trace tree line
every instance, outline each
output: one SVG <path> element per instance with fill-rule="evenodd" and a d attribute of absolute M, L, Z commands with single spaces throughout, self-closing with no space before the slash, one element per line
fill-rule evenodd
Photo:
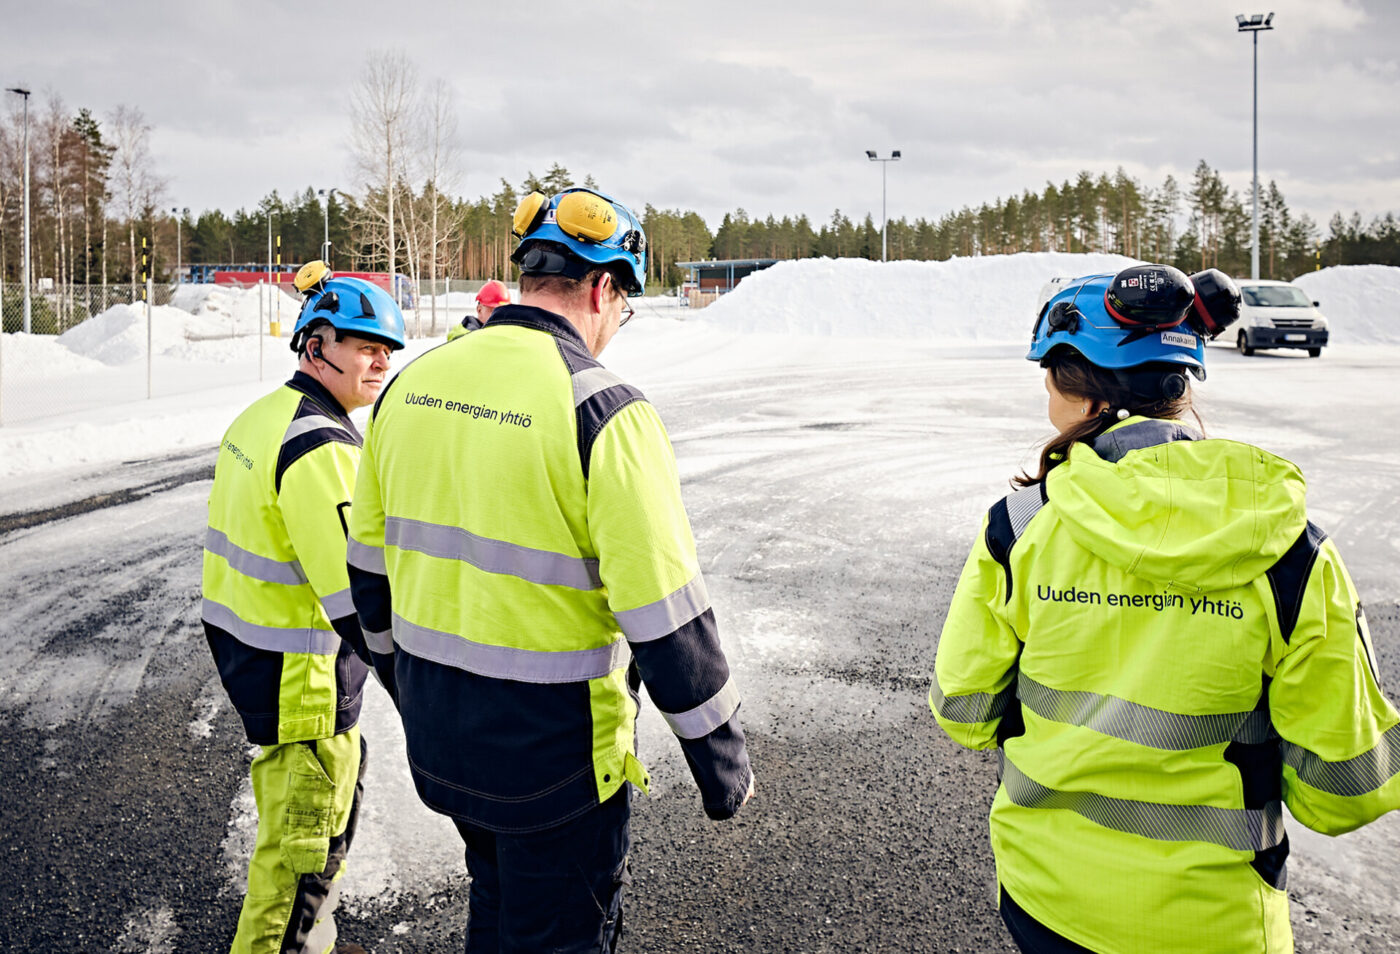
<path fill-rule="evenodd" d="M 577 177 L 558 163 L 472 200 L 456 194 L 457 160 L 452 92 L 442 80 L 424 84 L 403 54 L 372 54 L 353 93 L 355 188 L 323 195 L 310 187 L 285 197 L 273 190 L 252 209 L 199 211 L 170 208 L 166 182 L 150 149 L 150 126 L 138 110 L 123 106 L 101 119 L 85 108 L 70 112 L 55 95 L 30 112 L 32 256 L 34 274 L 62 285 L 139 283 L 145 273 L 172 279 L 178 263 L 266 264 L 270 237 L 278 243 L 283 264 L 318 258 L 328 237 L 333 266 L 345 270 L 397 270 L 416 280 L 513 278 L 511 220 L 519 199 L 533 190 L 551 194 L 574 185 L 597 187 L 590 176 Z M 1187 272 L 1215 266 L 1237 276 L 1249 273 L 1251 216 L 1248 192 L 1231 189 L 1204 159 L 1184 184 L 1170 176 L 1151 187 L 1117 169 L 1113 174 L 1082 172 L 1074 179 L 932 217 L 890 219 L 887 230 L 889 259 L 933 260 L 1031 251 L 1110 252 L 1177 265 Z M 714 230 L 695 211 L 645 205 L 640 214 L 649 239 L 648 278 L 658 287 L 673 287 L 685 277 L 675 263 L 705 258 L 881 257 L 881 228 L 871 214 L 857 220 L 838 209 L 818 223 L 804 215 L 760 218 L 741 208 L 726 214 Z M 1324 230 L 1307 215 L 1292 212 L 1275 181 L 1260 190 L 1260 276 L 1288 279 L 1319 266 L 1368 263 L 1400 265 L 1400 223 L 1392 212 L 1365 222 L 1359 214 L 1332 216 Z M 0 282 L 16 283 L 21 273 L 22 137 L 20 113 L 14 105 L 0 121 Z"/>

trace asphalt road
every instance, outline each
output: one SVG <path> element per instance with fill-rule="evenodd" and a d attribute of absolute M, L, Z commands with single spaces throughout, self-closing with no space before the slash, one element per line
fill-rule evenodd
<path fill-rule="evenodd" d="M 939 732 L 923 701 L 943 612 L 980 516 L 1045 427 L 1038 379 L 997 351 L 893 348 L 876 364 L 837 354 L 797 356 L 784 367 L 639 381 L 668 420 L 721 633 L 745 698 L 743 710 L 759 794 L 731 823 L 706 821 L 677 748 L 648 706 L 639 731 L 655 790 L 636 804 L 625 952 L 1011 951 L 995 911 L 986 815 L 996 782 L 991 757 L 958 749 Z M 198 623 L 199 564 L 213 450 L 13 485 L 0 492 L 0 624 L 9 652 L 0 683 L 0 861 L 0 951 L 214 951 L 225 949 L 237 917 L 241 871 L 251 830 L 246 778 L 249 750 L 220 690 Z M 1387 686 L 1400 686 L 1400 591 L 1393 579 L 1400 466 L 1360 438 L 1400 422 L 1385 388 L 1396 368 L 1360 361 L 1345 373 L 1374 378 L 1374 403 L 1339 414 L 1277 406 L 1243 364 L 1238 385 L 1211 392 L 1217 419 L 1244 433 L 1251 424 L 1281 442 L 1328 491 L 1318 497 L 1362 590 Z M 389 706 L 371 698 L 363 723 L 372 750 L 365 819 L 352 859 L 340 932 L 377 953 L 461 949 L 467 884 L 452 830 L 413 802 Z M 1292 895 L 1299 951 L 1400 951 L 1400 825 L 1392 818 L 1339 841 L 1310 836 L 1293 823 Z M 1276 383 L 1283 393 L 1309 384 L 1312 366 L 1296 362 L 1296 381 Z"/>

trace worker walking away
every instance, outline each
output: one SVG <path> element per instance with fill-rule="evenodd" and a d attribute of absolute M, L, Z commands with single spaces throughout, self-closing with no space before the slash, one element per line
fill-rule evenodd
<path fill-rule="evenodd" d="M 470 882 L 468 952 L 613 951 L 620 935 L 629 843 L 630 789 L 647 789 L 650 777 L 635 752 L 635 721 L 641 682 L 676 735 L 710 818 L 731 818 L 752 793 L 754 784 L 738 714 L 740 697 L 724 656 L 681 496 L 674 453 L 657 413 L 639 391 L 599 364 L 598 357 L 632 312 L 627 297 L 643 292 L 646 265 L 644 232 L 632 210 L 591 189 L 571 189 L 551 197 L 527 195 L 514 216 L 522 303 L 498 308 L 484 329 L 420 357 L 383 393 L 370 418 L 350 523 L 349 563 L 354 599 L 376 668 L 397 693 L 413 779 L 426 806 L 452 818 L 465 842 Z"/>
<path fill-rule="evenodd" d="M 497 307 L 511 303 L 510 294 L 503 282 L 492 278 L 478 292 L 475 301 L 475 313 L 467 315 L 459 324 L 449 327 L 447 340 L 451 341 L 483 326 Z"/>
<path fill-rule="evenodd" d="M 1117 273 L 1053 283 L 1043 294 L 1028 358 L 1045 366 L 1050 420 L 1058 432 L 1044 448 L 1037 473 L 990 509 L 958 583 L 938 645 L 929 702 L 943 730 L 963 746 L 999 749 L 1001 773 L 989 820 L 1003 918 L 1021 951 L 1106 953 L 1292 952 L 1282 805 L 1307 827 L 1333 835 L 1353 830 L 1400 806 L 1400 715 L 1382 692 L 1365 613 L 1335 543 L 1306 516 L 1304 478 L 1295 464 L 1246 443 L 1206 437 L 1192 406 L 1190 375 L 1205 378 L 1205 344 L 1238 317 L 1239 291 L 1216 269 L 1190 277 L 1167 265 L 1138 265 Z"/>
<path fill-rule="evenodd" d="M 365 750 L 358 726 L 366 668 L 363 639 L 353 607 L 345 565 L 346 521 L 362 439 L 347 413 L 374 402 L 385 382 L 392 351 L 404 347 L 404 317 L 388 294 L 366 281 L 333 277 L 319 261 L 303 267 L 296 280 L 307 295 L 291 337 L 299 368 L 289 381 L 242 412 L 224 434 L 216 464 L 203 557 L 203 623 L 220 677 L 251 741 L 262 747 L 250 770 L 259 823 L 233 949 L 238 954 L 269 952 L 326 952 L 335 948 L 334 908 L 360 804 Z"/>

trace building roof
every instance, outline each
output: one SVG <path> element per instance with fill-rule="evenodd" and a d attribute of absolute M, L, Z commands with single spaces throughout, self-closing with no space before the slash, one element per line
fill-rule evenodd
<path fill-rule="evenodd" d="M 764 266 L 774 264 L 782 259 L 764 258 L 766 259 L 739 259 L 719 260 L 715 259 L 687 262 L 675 262 L 677 266 L 683 268 L 726 268 L 732 266 Z"/>

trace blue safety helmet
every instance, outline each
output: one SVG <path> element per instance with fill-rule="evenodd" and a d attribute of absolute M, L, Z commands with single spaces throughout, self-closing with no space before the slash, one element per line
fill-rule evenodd
<path fill-rule="evenodd" d="M 398 305 L 388 293 L 376 285 L 362 279 L 327 277 L 316 281 L 308 287 L 301 311 L 294 326 L 291 345 L 293 351 L 299 354 L 311 329 L 325 321 L 335 329 L 338 341 L 342 335 L 349 334 L 383 343 L 395 350 L 403 348 L 405 343 L 405 320 Z"/>
<path fill-rule="evenodd" d="M 1077 351 L 1093 365 L 1118 372 L 1147 365 L 1174 365 L 1205 379 L 1205 336 L 1197 330 L 1193 309 L 1199 298 L 1190 278 L 1170 266 L 1134 266 L 1115 275 L 1100 275 L 1054 280 L 1042 293 L 1042 303 L 1037 313 L 1028 359 L 1046 364 L 1052 353 L 1063 347 Z M 1136 292 L 1151 278 L 1153 288 L 1133 298 L 1121 293 L 1126 286 Z"/>
<path fill-rule="evenodd" d="M 603 193 L 587 188 L 570 188 L 548 199 L 541 192 L 532 192 L 523 199 L 514 214 L 512 232 L 521 240 L 511 257 L 525 275 L 556 274 L 579 280 L 596 266 L 625 265 L 623 284 L 629 295 L 641 295 L 645 288 L 647 239 L 641 223 L 630 209 Z"/>

